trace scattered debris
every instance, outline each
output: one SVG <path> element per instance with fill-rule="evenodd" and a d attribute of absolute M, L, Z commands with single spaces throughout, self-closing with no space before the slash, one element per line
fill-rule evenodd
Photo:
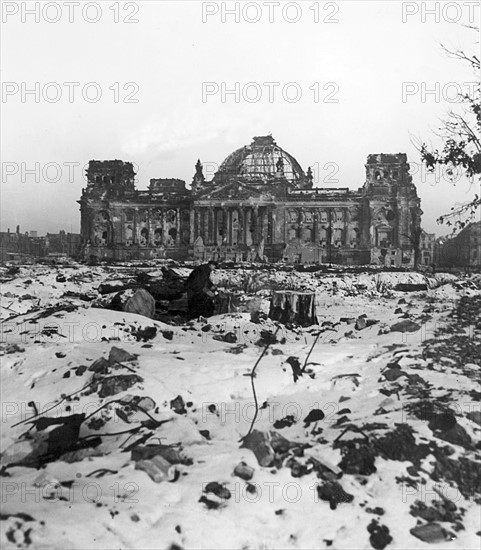
<path fill-rule="evenodd" d="M 254 473 L 254 469 L 246 464 L 245 462 L 241 462 L 235 467 L 234 471 L 234 475 L 248 481 L 253 477 Z"/>
<path fill-rule="evenodd" d="M 389 530 L 385 525 L 380 525 L 374 518 L 368 526 L 367 529 L 370 534 L 370 543 L 373 548 L 377 550 L 382 550 L 394 540 L 390 535 Z"/>
<path fill-rule="evenodd" d="M 420 525 L 415 527 L 410 530 L 410 533 L 415 537 L 425 542 L 430 543 L 435 543 L 448 541 L 453 540 L 457 537 L 454 534 L 446 531 L 440 524 L 433 522 Z"/>

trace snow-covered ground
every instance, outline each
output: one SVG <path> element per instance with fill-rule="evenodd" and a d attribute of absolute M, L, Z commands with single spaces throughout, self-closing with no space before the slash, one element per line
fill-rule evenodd
<path fill-rule="evenodd" d="M 464 305 L 481 303 L 480 276 L 463 279 L 444 274 L 429 278 L 417 273 L 382 273 L 338 274 L 232 270 L 215 273 L 218 286 L 245 291 L 250 305 L 268 311 L 269 287 L 315 291 L 319 325 L 307 328 L 285 327 L 262 317 L 253 323 L 250 313 L 241 311 L 175 326 L 128 313 L 90 307 L 101 281 L 129 275 L 113 268 L 77 266 L 59 271 L 51 267 L 22 268 L 15 278 L 2 284 L 1 394 L 2 400 L 2 510 L 1 545 L 5 548 L 103 548 L 227 549 L 480 548 L 480 426 L 479 385 L 481 327 L 478 310 Z M 260 409 L 253 429 L 263 433 L 276 457 L 266 466 L 261 466 L 257 455 L 239 441 L 249 430 L 256 410 L 250 373 L 269 339 L 267 333 L 276 336 L 259 363 L 253 380 Z M 395 291 L 397 284 L 427 284 L 425 292 Z M 251 480 L 233 473 L 242 461 L 254 471 Z M 429 536 L 415 537 L 410 530 L 428 524 Z M 304 370 L 295 382 L 295 358 Z M 165 457 L 156 464 L 148 461 L 154 455 Z"/>

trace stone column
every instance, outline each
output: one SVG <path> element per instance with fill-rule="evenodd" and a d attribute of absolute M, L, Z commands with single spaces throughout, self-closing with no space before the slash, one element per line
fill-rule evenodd
<path fill-rule="evenodd" d="M 180 229 L 181 229 L 180 224 L 180 208 L 176 208 L 176 244 L 177 246 L 180 244 L 181 240 Z"/>
<path fill-rule="evenodd" d="M 214 234 L 214 245 L 217 246 L 218 246 L 217 241 L 217 237 L 219 233 L 219 230 L 217 216 L 218 209 L 216 208 L 213 209 L 214 215 L 214 223 L 212 229 L 212 230 Z"/>
<path fill-rule="evenodd" d="M 253 235 L 253 244 L 255 245 L 259 244 L 259 209 L 258 205 L 254 205 L 253 220 L 253 224 L 254 228 Z"/>
<path fill-rule="evenodd" d="M 195 240 L 195 210 L 193 206 L 190 211 L 190 227 L 189 244 L 192 246 Z"/>
<path fill-rule="evenodd" d="M 241 206 L 240 204 L 236 206 L 236 208 L 238 212 L 238 244 L 242 244 L 241 245 L 245 244 L 244 233 L 244 210 Z"/>
<path fill-rule="evenodd" d="M 277 210 L 276 208 L 272 208 L 271 212 L 272 212 L 271 216 L 272 224 L 272 232 L 271 230 L 272 236 L 272 243 L 278 243 L 277 234 L 278 236 L 277 227 Z"/>
<path fill-rule="evenodd" d="M 137 244 L 138 243 L 137 234 L 137 217 L 138 211 L 137 213 L 137 208 L 134 209 L 133 218 L 133 224 L 132 222 L 133 227 L 132 242 L 133 244 Z"/>
<path fill-rule="evenodd" d="M 319 214 L 317 210 L 313 212 L 313 239 L 316 246 L 319 246 Z"/>
<path fill-rule="evenodd" d="M 202 229 L 202 207 L 198 206 L 197 207 L 195 211 L 195 238 L 202 237 L 203 240 Z"/>
<path fill-rule="evenodd" d="M 162 245 L 165 245 L 167 241 L 167 230 L 166 215 L 167 211 L 166 209 L 162 209 Z"/>
<path fill-rule="evenodd" d="M 225 236 L 224 234 L 226 245 L 230 245 L 231 239 L 230 215 L 230 213 L 228 207 L 224 207 L 223 210 L 223 222 L 225 230 Z"/>
<path fill-rule="evenodd" d="M 209 207 L 208 212 L 208 240 L 206 244 L 208 243 L 210 245 L 215 244 L 214 228 L 215 224 L 215 218 L 214 211 L 213 207 Z"/>

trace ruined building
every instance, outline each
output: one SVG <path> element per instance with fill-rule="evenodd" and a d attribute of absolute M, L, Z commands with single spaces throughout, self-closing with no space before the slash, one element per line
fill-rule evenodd
<path fill-rule="evenodd" d="M 87 173 L 88 182 L 80 201 L 83 254 L 85 258 L 124 260 L 153 258 L 243 260 L 264 259 L 270 261 L 340 263 L 349 264 L 375 264 L 399 266 L 412 264 L 414 236 L 420 225 L 420 201 L 410 175 L 406 154 L 374 154 L 367 157 L 365 184 L 356 191 L 347 188 L 327 189 L 314 187 L 311 168 L 305 173 L 295 158 L 278 146 L 272 136 L 254 137 L 251 144 L 236 150 L 225 159 L 211 181 L 206 181 L 200 161 L 196 165 L 191 189 L 180 179 L 151 179 L 148 190 L 136 190 L 134 181 L 135 175 L 132 163 L 120 161 L 90 161 Z"/>

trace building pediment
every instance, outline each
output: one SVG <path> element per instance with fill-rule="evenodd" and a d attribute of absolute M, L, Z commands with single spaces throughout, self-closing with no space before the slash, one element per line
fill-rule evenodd
<path fill-rule="evenodd" d="M 247 200 L 251 199 L 258 200 L 266 200 L 268 201 L 284 195 L 285 191 L 282 189 L 279 190 L 272 186 L 257 186 L 251 185 L 238 181 L 236 181 L 210 189 L 206 189 L 199 193 L 196 198 L 203 200 Z"/>

